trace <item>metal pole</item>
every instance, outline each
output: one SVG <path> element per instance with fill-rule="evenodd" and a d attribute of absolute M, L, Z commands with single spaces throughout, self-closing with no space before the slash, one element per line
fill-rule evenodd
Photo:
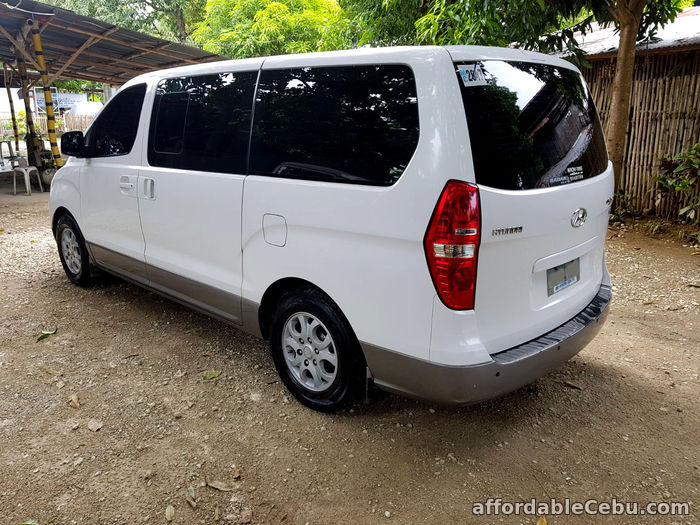
<path fill-rule="evenodd" d="M 56 168 L 62 167 L 63 163 L 57 143 L 55 129 L 55 117 L 52 97 L 43 51 L 38 25 L 31 20 L 27 20 L 27 24 L 31 27 L 31 30 L 37 63 L 39 67 L 39 71 L 43 85 L 47 117 L 47 129 L 53 157 Z"/>
<path fill-rule="evenodd" d="M 16 51 L 17 63 L 18 72 L 20 76 L 21 90 L 25 107 L 25 111 L 27 127 L 27 131 L 29 136 L 29 140 L 27 144 L 28 148 L 28 158 L 33 161 L 33 165 L 40 169 L 42 168 L 42 162 L 39 145 L 33 118 L 29 96 L 29 91 L 26 66 L 24 59 L 19 51 Z"/>
<path fill-rule="evenodd" d="M 20 153 L 19 144 L 19 135 L 17 122 L 12 95 L 10 87 L 8 80 L 7 69 L 7 65 L 3 61 L 3 70 L 4 82 L 6 87 L 11 115 L 14 136 L 16 149 L 15 150 L 18 157 Z"/>

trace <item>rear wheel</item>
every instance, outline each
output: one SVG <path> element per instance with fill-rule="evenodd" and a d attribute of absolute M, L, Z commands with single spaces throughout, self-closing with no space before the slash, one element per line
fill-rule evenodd
<path fill-rule="evenodd" d="M 58 250 L 62 265 L 66 274 L 71 281 L 77 285 L 86 286 L 91 283 L 91 267 L 88 252 L 83 237 L 77 224 L 73 218 L 69 215 L 63 215 L 58 221 L 56 229 L 56 239 Z"/>
<path fill-rule="evenodd" d="M 313 409 L 326 412 L 334 411 L 346 406 L 356 399 L 361 391 L 364 374 L 364 363 L 359 345 L 347 322 L 337 306 L 323 293 L 313 289 L 289 294 L 282 297 L 274 315 L 270 336 L 272 356 L 277 370 L 284 384 L 299 401 Z"/>

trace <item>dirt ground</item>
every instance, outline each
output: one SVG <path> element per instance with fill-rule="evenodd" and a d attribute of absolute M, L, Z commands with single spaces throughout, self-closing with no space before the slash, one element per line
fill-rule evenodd
<path fill-rule="evenodd" d="M 653 238 L 643 233 L 643 223 L 609 230 L 608 261 L 614 282 L 615 301 L 603 332 L 567 366 L 508 396 L 470 408 L 447 408 L 377 393 L 370 403 L 336 415 L 317 414 L 296 403 L 278 381 L 265 343 L 130 284 L 112 278 L 89 290 L 71 285 L 63 273 L 48 225 L 47 195 L 11 196 L 5 183 L 0 194 L 0 524 L 15 524 L 34 519 L 39 525 L 166 523 L 166 509 L 172 505 L 174 524 L 249 523 L 536 523 L 537 516 L 472 516 L 472 504 L 492 497 L 512 501 L 552 499 L 690 502 L 690 516 L 547 517 L 548 523 L 696 523 L 700 501 L 700 377 L 700 256 L 672 236 Z M 57 333 L 37 342 L 39 333 L 56 328 Z M 204 374 L 221 370 L 220 376 L 205 381 Z M 189 488 L 194 491 L 195 509 L 187 501 Z M 76 395 L 80 406 L 68 402 Z"/>

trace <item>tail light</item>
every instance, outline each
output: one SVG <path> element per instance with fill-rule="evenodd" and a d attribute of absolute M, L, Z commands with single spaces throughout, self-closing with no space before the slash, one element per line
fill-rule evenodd
<path fill-rule="evenodd" d="M 478 188 L 467 183 L 456 181 L 449 181 L 442 192 L 434 211 L 425 236 L 424 244 L 429 270 L 438 295 L 447 307 L 457 310 L 474 309 L 474 302 L 478 252 L 480 240 L 480 210 Z"/>

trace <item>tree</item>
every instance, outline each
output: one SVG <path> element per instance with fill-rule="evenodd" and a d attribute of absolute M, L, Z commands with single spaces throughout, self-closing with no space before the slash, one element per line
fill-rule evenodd
<path fill-rule="evenodd" d="M 194 40 L 206 50 L 234 58 L 317 51 L 345 48 L 349 46 L 348 31 L 349 20 L 344 15 L 336 0 L 208 0 L 206 7 L 206 13 L 204 19 L 194 33 Z"/>
<path fill-rule="evenodd" d="M 353 45 L 357 46 L 370 45 L 410 45 L 418 43 L 418 34 L 416 23 L 419 19 L 427 14 L 428 4 L 422 0 L 396 0 L 392 2 L 391 8 L 387 10 L 387 3 L 380 0 L 339 0 L 340 6 L 350 19 L 350 32 L 349 37 Z"/>
<path fill-rule="evenodd" d="M 614 25 L 620 36 L 612 98 L 607 121 L 607 142 L 609 154 L 615 170 L 616 188 L 621 189 L 620 180 L 628 122 L 636 43 L 653 35 L 659 27 L 674 19 L 682 4 L 682 0 L 533 0 L 515 3 L 509 0 L 434 0 L 427 14 L 417 22 L 420 40 L 427 43 L 454 44 L 516 45 L 545 52 L 568 50 L 578 62 L 586 63 L 575 37 L 577 31 L 585 33 L 591 30 L 591 23 L 595 20 L 605 26 Z M 383 0 L 391 7 L 399 0 Z"/>
<path fill-rule="evenodd" d="M 144 32 L 162 38 L 184 42 L 188 42 L 194 28 L 203 18 L 206 0 L 135 0 L 128 2 L 121 0 L 45 0 L 50 4 L 73 11 L 81 15 L 93 17 L 108 23 L 136 31 Z"/>

